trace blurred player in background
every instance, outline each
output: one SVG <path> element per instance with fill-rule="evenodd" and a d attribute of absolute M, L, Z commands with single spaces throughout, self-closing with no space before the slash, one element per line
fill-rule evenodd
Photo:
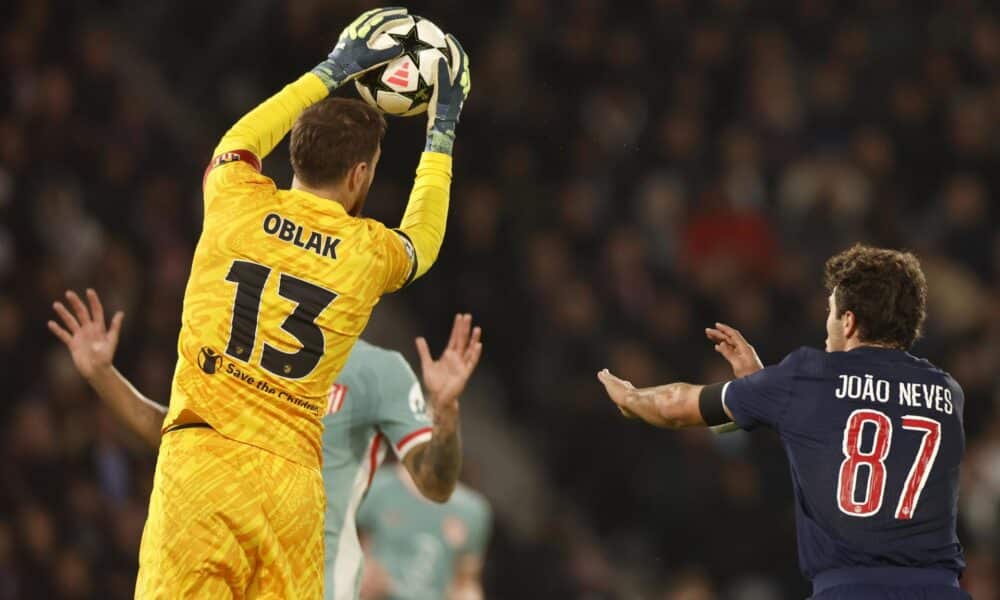
<path fill-rule="evenodd" d="M 396 465 L 377 472 L 370 492 L 358 515 L 358 523 L 364 541 L 366 560 L 361 600 L 480 600 L 484 597 L 481 578 L 483 563 L 491 532 L 492 514 L 489 504 L 482 495 L 460 482 L 448 502 L 441 504 L 432 503 L 421 497 L 417 486 L 406 469 Z"/>
<path fill-rule="evenodd" d="M 396 230 L 359 216 L 374 177 L 386 124 L 381 113 L 361 101 L 327 97 L 332 90 L 402 53 L 402 45 L 372 51 L 368 41 L 406 14 L 405 9 L 376 9 L 363 14 L 343 31 L 329 58 L 241 118 L 222 138 L 204 176 L 204 222 L 185 293 L 176 369 L 140 552 L 137 597 L 245 597 L 320 598 L 322 589 L 324 496 L 321 473 L 321 419 L 327 410 L 330 389 L 381 294 L 397 290 L 427 272 L 436 259 L 444 237 L 451 178 L 451 142 L 469 83 L 465 55 L 451 37 L 454 70 L 440 60 L 434 95 L 430 103 L 427 143 L 402 223 Z M 282 190 L 260 172 L 261 162 L 291 129 L 292 189 Z"/>
<path fill-rule="evenodd" d="M 966 565 L 956 529 L 959 474 L 965 439 L 962 417 L 964 404 L 963 390 L 949 374 L 907 352 L 918 337 L 925 317 L 927 286 L 919 262 L 912 254 L 858 245 L 829 259 L 826 265 L 826 286 L 829 290 L 826 353 L 804 347 L 787 356 L 780 364 L 764 368 L 755 352 L 738 331 L 721 324 L 705 332 L 730 363 L 738 380 L 706 386 L 677 383 L 639 390 L 605 370 L 597 375 L 622 413 L 660 427 L 673 428 L 723 424 L 731 421 L 747 431 L 764 425 L 780 435 L 790 462 L 795 498 L 800 565 L 806 577 L 812 581 L 815 600 L 935 599 L 942 600 L 966 598 L 957 581 Z"/>
<path fill-rule="evenodd" d="M 331 406 L 323 420 L 323 477 L 326 493 L 324 598 L 339 600 L 357 599 L 361 585 L 362 553 L 354 518 L 390 445 L 406 470 L 406 477 L 414 492 L 400 490 L 394 499 L 386 496 L 386 486 L 377 486 L 376 502 L 381 509 L 397 501 L 404 507 L 416 501 L 410 494 L 422 494 L 421 503 L 446 510 L 486 503 L 463 486 L 453 495 L 461 466 L 458 400 L 482 353 L 481 329 L 471 327 L 470 315 L 456 315 L 449 342 L 440 358 L 433 360 L 423 337 L 416 341 L 429 402 L 425 400 L 420 383 L 402 355 L 358 340 L 330 394 Z M 143 396 L 112 366 L 123 318 L 119 311 L 107 326 L 99 296 L 92 290 L 87 290 L 87 306 L 73 291 L 66 294 L 72 313 L 60 301 L 55 304 L 64 326 L 50 320 L 49 327 L 69 349 L 75 365 L 115 415 L 154 448 L 160 444 L 162 426 L 167 408 Z M 477 564 L 463 563 L 463 572 L 480 569 Z M 467 513 L 464 508 L 457 515 L 464 519 Z"/>

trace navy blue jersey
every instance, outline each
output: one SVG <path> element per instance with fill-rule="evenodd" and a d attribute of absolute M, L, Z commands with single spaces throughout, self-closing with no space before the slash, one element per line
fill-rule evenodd
<path fill-rule="evenodd" d="M 964 449 L 963 410 L 965 396 L 951 375 L 903 351 L 865 347 L 846 352 L 828 353 L 805 347 L 794 352 L 779 364 L 726 384 L 722 397 L 737 424 L 746 430 L 765 425 L 778 431 L 789 459 L 795 497 L 800 565 L 807 578 L 831 569 L 860 566 L 895 566 L 948 569 L 960 574 L 966 565 L 956 531 L 959 470 Z"/>

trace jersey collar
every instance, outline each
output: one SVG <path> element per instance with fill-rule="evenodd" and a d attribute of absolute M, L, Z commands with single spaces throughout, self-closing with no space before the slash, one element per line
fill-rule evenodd
<path fill-rule="evenodd" d="M 338 201 L 328 198 L 322 197 L 307 191 L 299 189 L 289 189 L 288 192 L 292 194 L 299 200 L 301 200 L 314 207 L 319 211 L 325 213 L 330 214 L 347 216 L 346 208 Z"/>

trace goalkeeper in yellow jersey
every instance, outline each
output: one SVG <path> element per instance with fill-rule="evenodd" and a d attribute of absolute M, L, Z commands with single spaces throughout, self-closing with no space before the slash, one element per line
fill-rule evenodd
<path fill-rule="evenodd" d="M 320 598 L 322 593 L 324 492 L 320 469 L 322 416 L 326 413 L 330 388 L 381 295 L 399 289 L 428 270 L 437 257 L 444 235 L 448 206 L 454 132 L 469 85 L 468 62 L 456 39 L 449 37 L 452 65 L 439 60 L 437 82 L 429 110 L 428 140 L 402 222 L 396 230 L 359 216 L 374 176 L 386 123 L 380 112 L 359 101 L 327 97 L 330 91 L 402 53 L 402 46 L 372 51 L 368 42 L 406 14 L 403 8 L 369 10 L 345 29 L 328 59 L 244 116 L 224 135 L 204 176 L 204 222 L 185 295 L 177 363 L 141 548 L 137 598 Z M 260 162 L 291 129 L 292 189 L 282 190 L 260 172 Z"/>

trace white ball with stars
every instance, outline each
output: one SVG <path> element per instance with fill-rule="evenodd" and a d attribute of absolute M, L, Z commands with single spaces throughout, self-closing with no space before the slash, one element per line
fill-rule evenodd
<path fill-rule="evenodd" d="M 430 21 L 412 14 L 400 23 L 382 32 L 369 43 L 373 49 L 384 49 L 396 44 L 402 44 L 405 52 L 395 59 L 366 73 L 355 81 L 356 88 L 365 101 L 388 114 L 398 116 L 412 116 L 425 112 L 436 81 L 438 60 L 445 60 L 450 66 L 453 60 L 443 31 Z"/>

